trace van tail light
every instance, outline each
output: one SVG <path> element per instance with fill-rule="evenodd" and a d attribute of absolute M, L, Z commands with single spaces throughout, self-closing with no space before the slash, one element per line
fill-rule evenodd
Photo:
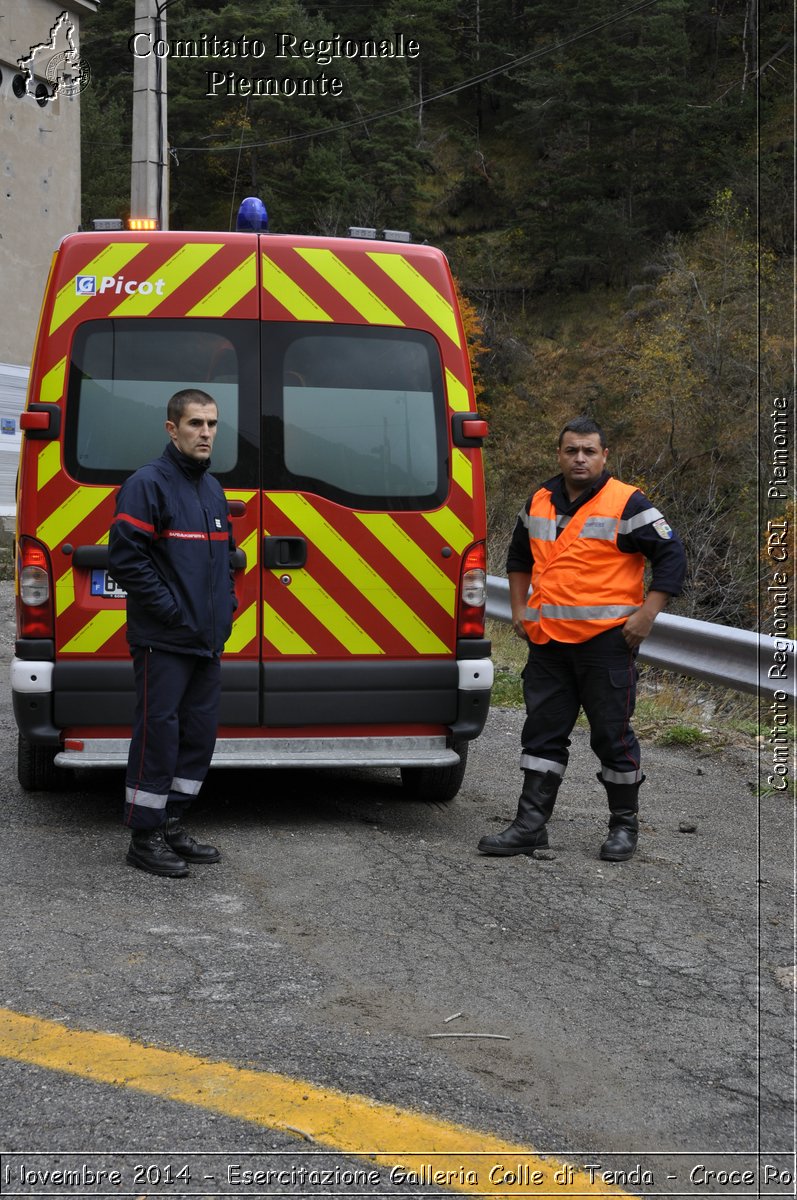
<path fill-rule="evenodd" d="M 458 637 L 484 638 L 484 631 L 486 596 L 486 551 L 484 543 L 477 543 L 470 548 L 464 558 L 462 567 L 458 627 Z"/>
<path fill-rule="evenodd" d="M 21 638 L 50 638 L 54 637 L 52 572 L 48 553 L 42 545 L 30 537 L 22 536 L 18 540 L 17 563 L 17 636 Z"/>

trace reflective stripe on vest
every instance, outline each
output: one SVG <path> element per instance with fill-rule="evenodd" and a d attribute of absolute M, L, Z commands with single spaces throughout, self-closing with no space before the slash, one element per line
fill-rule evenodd
<path fill-rule="evenodd" d="M 626 554 L 616 548 L 617 537 L 629 527 L 636 528 L 660 517 L 658 510 L 646 510 L 640 522 L 633 518 L 625 522 L 620 519 L 629 498 L 637 489 L 610 478 L 599 493 L 581 507 L 569 518 L 559 519 L 548 489 L 541 489 L 533 496 L 527 521 L 533 564 L 531 597 L 523 620 L 531 642 L 542 643 L 552 640 L 573 643 L 585 641 L 608 629 L 622 624 L 643 602 L 644 555 Z"/>

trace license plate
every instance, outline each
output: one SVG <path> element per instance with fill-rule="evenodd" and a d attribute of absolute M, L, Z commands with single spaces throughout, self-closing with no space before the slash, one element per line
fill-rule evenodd
<path fill-rule="evenodd" d="M 94 569 L 91 573 L 91 595 L 107 598 L 126 598 L 126 592 L 120 587 L 116 583 L 106 570 L 99 569 Z"/>

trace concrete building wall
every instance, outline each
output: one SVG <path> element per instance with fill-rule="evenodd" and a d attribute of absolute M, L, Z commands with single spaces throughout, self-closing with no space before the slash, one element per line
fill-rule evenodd
<path fill-rule="evenodd" d="M 75 49 L 79 50 L 79 16 L 97 10 L 97 0 L 15 0 L 6 6 L 0 25 L 0 270 L 0 362 L 29 366 L 41 300 L 52 255 L 62 236 L 77 229 L 80 222 L 80 96 L 62 88 L 55 97 L 40 104 L 34 96 L 14 93 L 26 81 L 18 61 L 29 56 L 33 47 L 47 42 L 62 13 L 67 12 Z M 46 68 L 53 55 L 38 55 L 33 65 L 37 82 L 47 88 Z"/>

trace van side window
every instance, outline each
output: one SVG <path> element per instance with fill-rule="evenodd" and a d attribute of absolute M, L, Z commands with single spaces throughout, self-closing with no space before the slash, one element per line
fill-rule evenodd
<path fill-rule="evenodd" d="M 265 436 L 267 487 L 273 470 L 277 476 L 272 486 L 313 492 L 352 507 L 375 509 L 423 509 L 441 504 L 447 491 L 445 405 L 440 353 L 433 337 L 415 330 L 350 326 L 300 326 L 266 329 L 265 338 L 274 342 L 265 353 L 273 368 L 266 370 L 266 410 L 279 416 L 274 428 L 277 437 Z"/>
<path fill-rule="evenodd" d="M 119 483 L 138 467 L 160 455 L 168 441 L 165 426 L 167 400 L 175 391 L 192 387 L 207 392 L 218 402 L 219 426 L 212 459 L 214 474 L 227 484 L 257 485 L 258 334 L 256 322 L 178 319 L 105 319 L 81 324 L 76 333 L 70 363 L 65 442 L 66 466 L 70 476 L 82 482 Z M 253 410 L 248 413 L 245 396 Z"/>

